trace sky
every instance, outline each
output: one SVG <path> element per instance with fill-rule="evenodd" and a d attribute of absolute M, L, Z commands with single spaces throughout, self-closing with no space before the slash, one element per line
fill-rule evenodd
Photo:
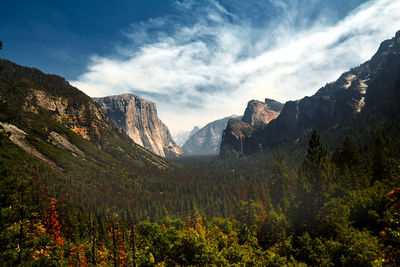
<path fill-rule="evenodd" d="M 196 0 L 119 0 L 115 1 L 95 0 L 35 0 L 0 0 L 0 39 L 4 44 L 0 56 L 22 65 L 36 67 L 47 73 L 62 75 L 73 85 L 92 97 L 131 93 L 153 101 L 157 104 L 158 115 L 174 134 L 227 116 L 243 114 L 249 100 L 271 98 L 283 102 L 314 94 L 322 86 L 337 79 L 341 73 L 366 61 L 374 54 L 383 40 L 393 37 L 400 28 L 400 0 Z"/>

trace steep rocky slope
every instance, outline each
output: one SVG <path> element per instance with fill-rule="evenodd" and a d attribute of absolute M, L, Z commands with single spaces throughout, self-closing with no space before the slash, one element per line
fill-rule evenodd
<path fill-rule="evenodd" d="M 222 119 L 211 122 L 199 130 L 188 139 L 182 147 L 183 152 L 186 156 L 195 155 L 217 155 L 219 152 L 219 148 L 220 146 L 222 133 L 226 126 L 229 120 L 235 118 L 240 118 L 236 116 L 231 116 Z"/>
<path fill-rule="evenodd" d="M 231 155 L 237 157 L 241 156 L 245 154 L 244 150 L 248 148 L 248 139 L 253 133 L 257 129 L 266 125 L 276 118 L 277 118 L 283 108 L 283 104 L 274 100 L 266 98 L 264 102 L 253 100 L 249 101 L 241 121 L 234 119 L 229 120 L 226 129 L 222 132 L 221 151 L 221 155 Z"/>
<path fill-rule="evenodd" d="M 359 129 L 368 128 L 382 121 L 398 115 L 400 84 L 400 30 L 394 38 L 383 42 L 371 60 L 341 75 L 337 81 L 330 83 L 318 90 L 316 94 L 297 101 L 288 101 L 284 106 L 279 116 L 267 125 L 255 129 L 250 135 L 244 136 L 240 139 L 240 143 L 244 144 L 241 150 L 237 150 L 239 140 L 235 140 L 231 138 L 223 138 L 221 146 L 221 157 L 238 156 L 247 155 L 269 149 L 275 145 L 281 143 L 300 142 L 312 129 L 322 133 L 332 133 L 332 129 L 342 129 L 351 122 L 365 125 Z"/>
<path fill-rule="evenodd" d="M 152 152 L 163 157 L 170 156 L 178 156 L 182 154 L 182 150 L 177 146 L 172 138 L 169 130 L 167 127 L 158 117 L 155 103 L 137 96 L 130 94 L 124 94 L 122 95 L 111 96 L 100 98 L 94 98 L 93 100 L 99 104 L 99 105 L 107 115 L 107 116 L 116 126 L 124 131 L 135 143 L 140 145 Z"/>

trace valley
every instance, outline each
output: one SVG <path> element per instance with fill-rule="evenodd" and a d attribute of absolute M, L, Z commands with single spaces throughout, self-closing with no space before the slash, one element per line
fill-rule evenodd
<path fill-rule="evenodd" d="M 168 127 L 160 119 L 154 102 L 133 94 L 125 94 L 92 98 L 60 76 L 45 73 L 35 68 L 22 66 L 5 59 L 0 59 L 0 194 L 1 201 L 0 226 L 0 265 L 47 266 L 313 266 L 397 266 L 400 262 L 400 30 L 392 38 L 384 41 L 371 59 L 344 73 L 335 81 L 328 83 L 313 95 L 284 103 L 267 98 L 263 101 L 249 100 L 242 116 L 232 115 L 209 123 L 182 135 L 181 147 L 174 141 Z"/>

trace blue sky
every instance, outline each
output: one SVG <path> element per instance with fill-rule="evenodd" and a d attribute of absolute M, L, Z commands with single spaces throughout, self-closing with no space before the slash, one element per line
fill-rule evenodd
<path fill-rule="evenodd" d="M 102 96 L 125 93 L 133 93 L 157 102 L 160 117 L 174 132 L 191 129 L 195 125 L 204 125 L 209 122 L 232 114 L 240 115 L 244 110 L 248 101 L 254 99 L 273 98 L 282 101 L 297 99 L 312 94 L 321 86 L 336 79 L 342 72 L 369 59 L 377 49 L 380 42 L 393 36 L 400 27 L 400 0 L 247 0 L 206 0 L 202 1 L 180 0 L 123 0 L 113 1 L 91 0 L 46 1 L 16 0 L 0 0 L 0 40 L 4 41 L 0 56 L 24 65 L 37 67 L 47 73 L 59 74 L 90 96 Z"/>

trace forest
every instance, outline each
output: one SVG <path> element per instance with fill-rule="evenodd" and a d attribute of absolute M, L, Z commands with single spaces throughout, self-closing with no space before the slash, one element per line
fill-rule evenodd
<path fill-rule="evenodd" d="M 10 141 L 7 133 L 2 132 L 0 155 L 1 170 L 0 193 L 1 202 L 0 237 L 1 265 L 54 266 L 165 266 L 187 265 L 248 266 L 380 266 L 387 264 L 400 265 L 400 160 L 399 156 L 400 143 L 396 135 L 400 129 L 400 120 L 396 119 L 381 127 L 375 134 L 356 142 L 347 137 L 340 147 L 328 150 L 317 133 L 312 131 L 307 145 L 297 148 L 297 153 L 287 154 L 276 148 L 274 152 L 242 159 L 220 161 L 214 158 L 192 158 L 176 161 L 169 170 L 116 175 L 122 170 L 95 170 L 84 173 L 88 177 L 60 174 L 26 153 Z"/>

